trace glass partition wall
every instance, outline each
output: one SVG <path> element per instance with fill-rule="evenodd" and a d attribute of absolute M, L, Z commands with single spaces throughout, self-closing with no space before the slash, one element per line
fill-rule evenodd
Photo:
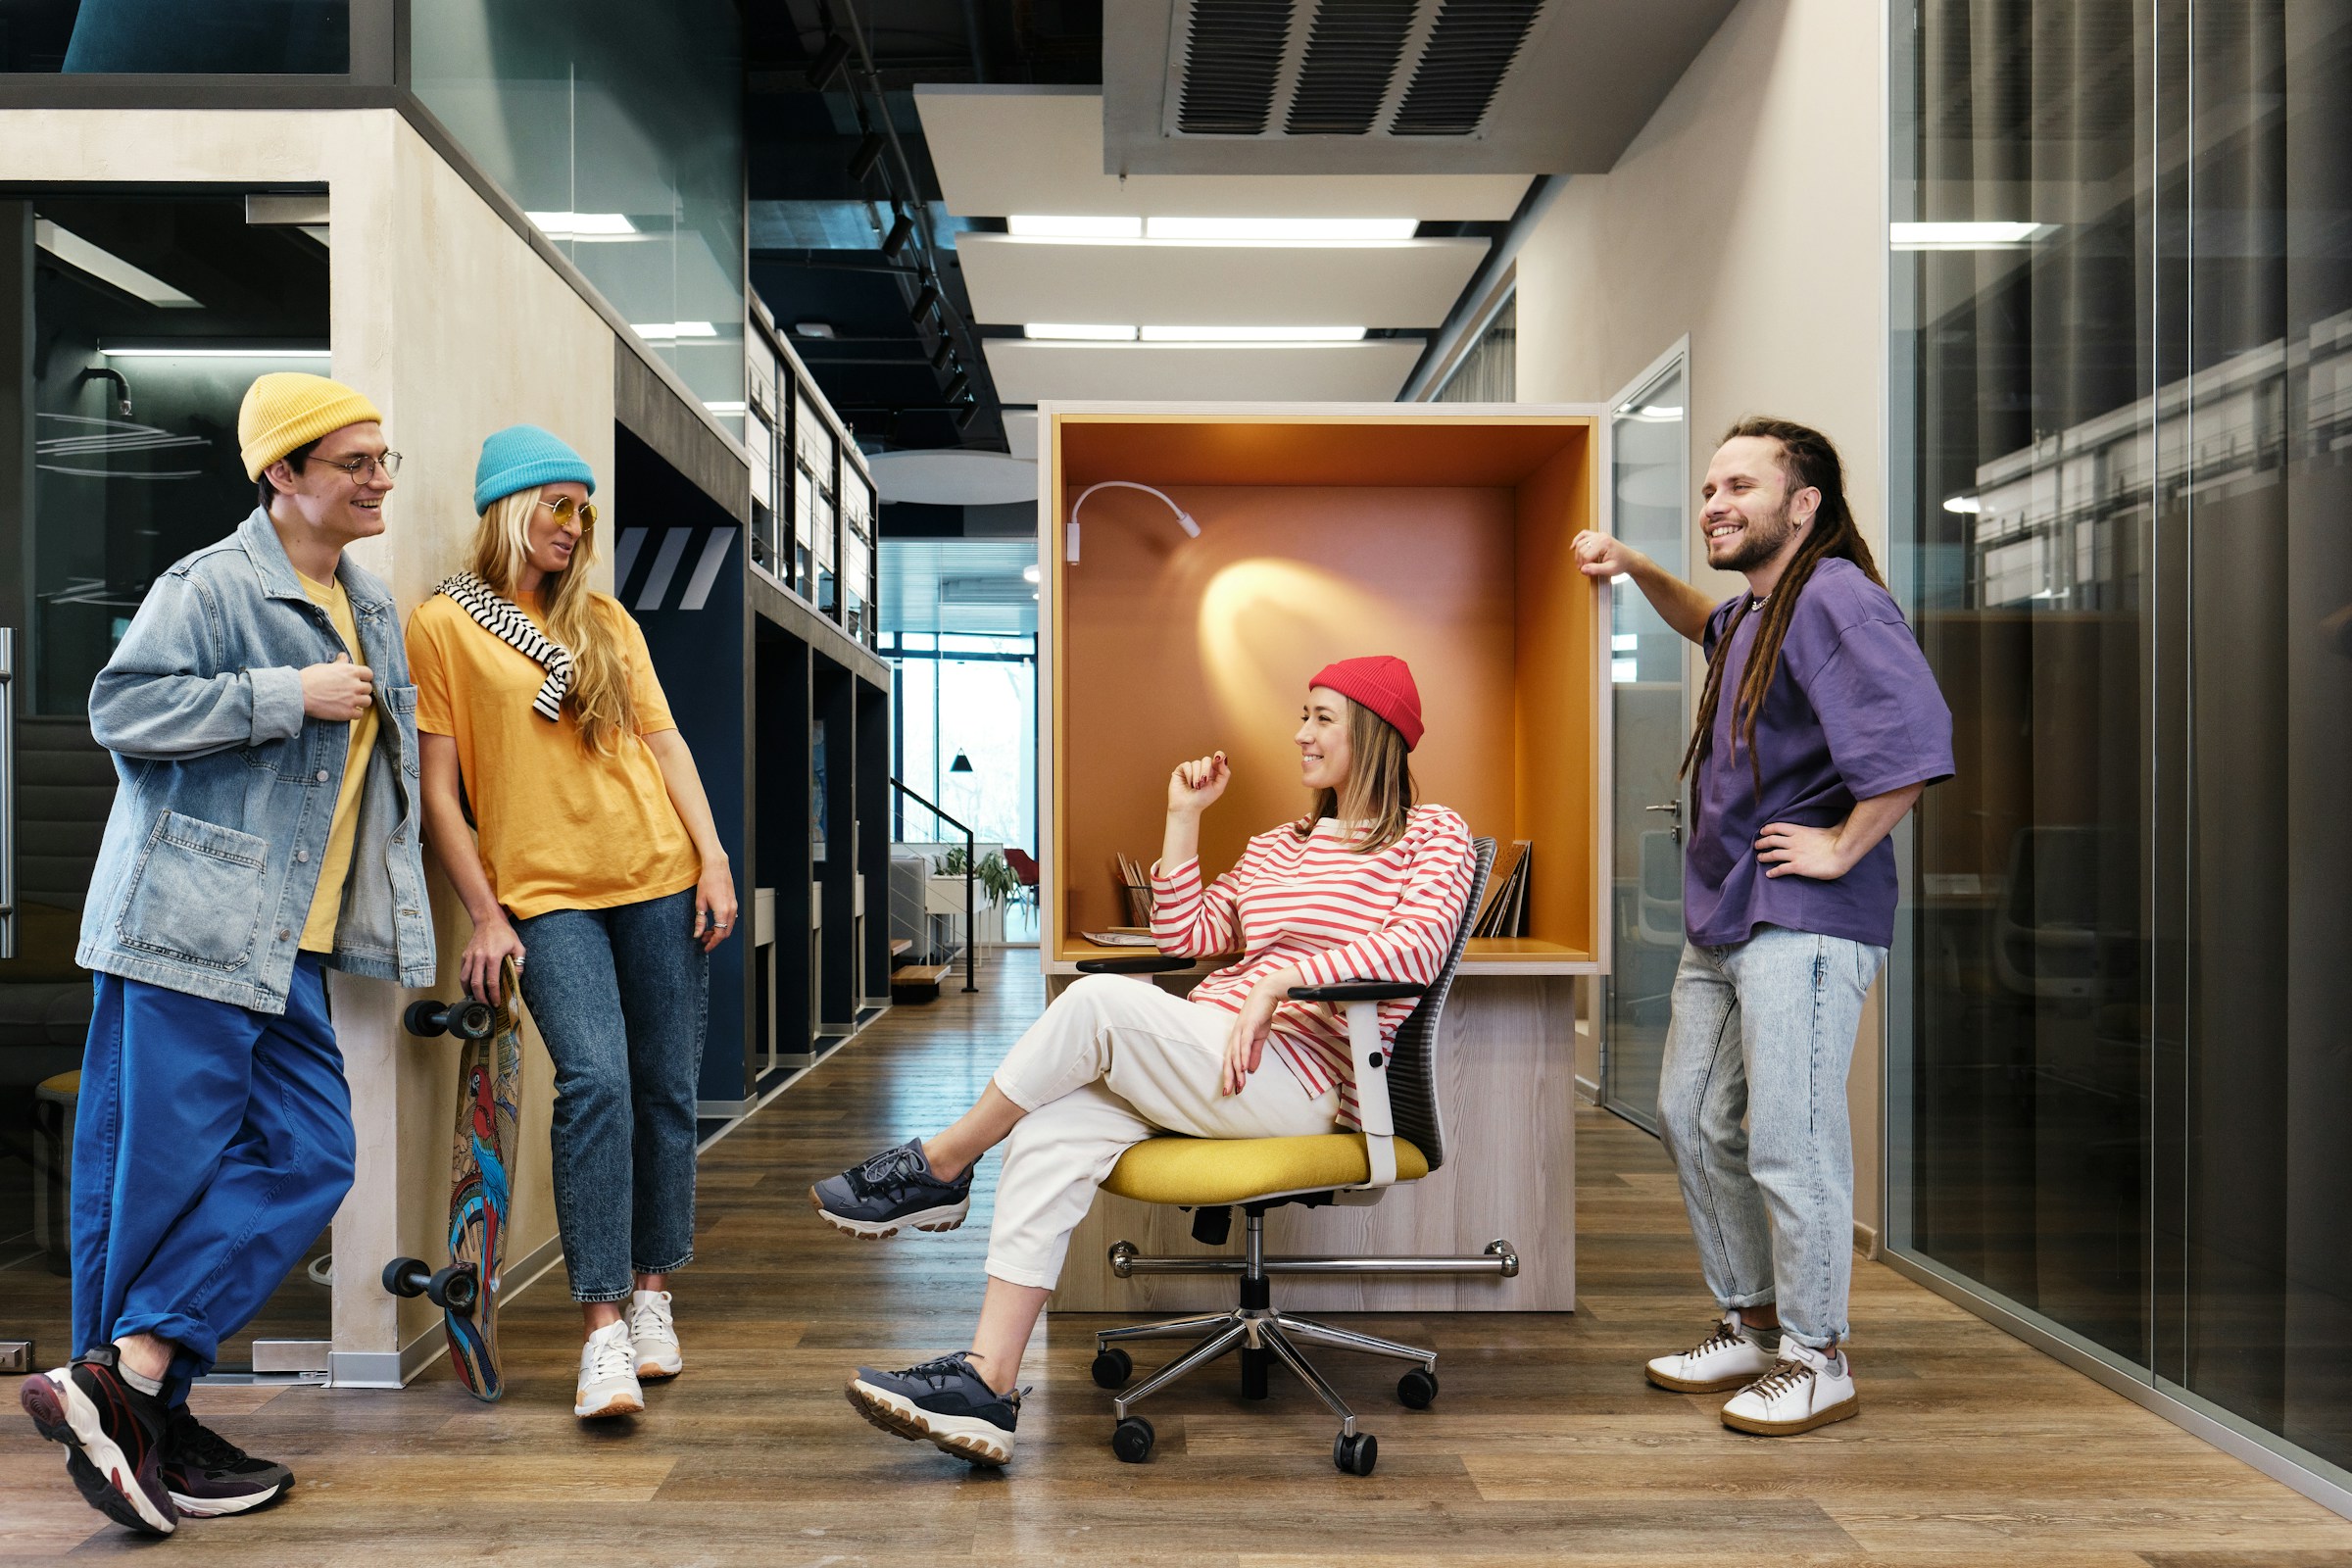
<path fill-rule="evenodd" d="M 1896 1256 L 2117 1371 L 2176 1416 L 2286 1459 L 2293 1482 L 2345 1507 L 2352 1471 L 2352 1174 L 2341 1120 L 2352 1100 L 2352 1023 L 2335 985 L 2352 946 L 2352 831 L 2339 801 L 2352 765 L 2352 8 L 2262 0 L 2029 5 L 1927 0 L 1892 10 L 1890 537 L 1892 572 L 1955 715 L 1958 776 L 1929 793 L 1908 833 L 1908 906 L 1889 985 L 1888 1233 Z"/>

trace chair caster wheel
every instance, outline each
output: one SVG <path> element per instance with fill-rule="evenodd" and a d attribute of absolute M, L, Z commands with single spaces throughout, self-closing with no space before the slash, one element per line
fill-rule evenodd
<path fill-rule="evenodd" d="M 1151 1454 L 1155 1435 L 1151 1423 L 1142 1417 L 1131 1416 L 1118 1421 L 1111 1440 L 1111 1449 L 1120 1461 L 1133 1464 L 1145 1462 Z"/>
<path fill-rule="evenodd" d="M 1333 1454 L 1335 1465 L 1341 1471 L 1360 1476 L 1368 1475 L 1373 1471 L 1377 1456 L 1377 1439 L 1370 1434 L 1360 1433 L 1350 1435 L 1343 1433 L 1334 1440 Z"/>
<path fill-rule="evenodd" d="M 1406 1373 L 1397 1384 L 1397 1397 L 1407 1408 L 1422 1409 L 1429 1407 L 1439 1392 L 1439 1382 L 1435 1373 L 1424 1369 L 1416 1369 Z"/>
<path fill-rule="evenodd" d="M 1131 1380 L 1133 1369 L 1132 1358 L 1123 1348 L 1107 1348 L 1098 1351 L 1092 1362 L 1091 1375 L 1097 1386 L 1106 1390 L 1115 1390 L 1123 1387 Z"/>

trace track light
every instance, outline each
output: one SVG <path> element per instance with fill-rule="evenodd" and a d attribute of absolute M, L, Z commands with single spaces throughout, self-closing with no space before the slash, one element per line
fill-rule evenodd
<path fill-rule="evenodd" d="M 848 159 L 847 172 L 854 181 L 863 182 L 879 162 L 887 146 L 886 138 L 879 132 L 867 132 Z"/>
<path fill-rule="evenodd" d="M 918 325 L 928 318 L 941 303 L 942 296 L 937 280 L 926 274 L 910 311 L 910 316 Z"/>
<path fill-rule="evenodd" d="M 913 235 L 913 221 L 910 216 L 904 212 L 897 212 L 893 222 L 881 245 L 881 252 L 886 260 L 895 260 Z"/>
<path fill-rule="evenodd" d="M 805 73 L 805 79 L 811 88 L 821 89 L 827 86 L 845 64 L 851 51 L 850 42 L 838 34 L 829 34 L 824 45 Z"/>
<path fill-rule="evenodd" d="M 954 358 L 954 348 L 948 337 L 943 333 L 939 342 L 930 357 L 931 368 L 936 371 L 945 371 L 947 368 Z"/>
<path fill-rule="evenodd" d="M 966 431 L 977 416 L 978 409 L 976 404 L 968 404 L 954 416 L 954 421 L 959 434 Z"/>
<path fill-rule="evenodd" d="M 944 393 L 945 398 L 952 403 L 957 400 L 965 393 L 969 383 L 967 374 L 958 368 L 947 383 Z"/>

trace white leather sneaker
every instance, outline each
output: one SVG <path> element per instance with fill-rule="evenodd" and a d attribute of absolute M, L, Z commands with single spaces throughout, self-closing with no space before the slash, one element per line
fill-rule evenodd
<path fill-rule="evenodd" d="M 573 1413 L 581 1419 L 597 1419 L 640 1412 L 644 1409 L 644 1399 L 635 1367 L 636 1359 L 627 1322 L 616 1321 L 591 1333 L 583 1347 Z"/>
<path fill-rule="evenodd" d="M 682 1353 L 673 1319 L 671 1293 L 636 1291 L 632 1295 L 627 1315 L 628 1332 L 634 1350 L 637 1377 L 642 1381 L 676 1377 L 682 1370 Z"/>
<path fill-rule="evenodd" d="M 1841 1349 L 1833 1357 L 1784 1335 L 1778 1367 L 1751 1383 L 1725 1404 L 1720 1417 L 1727 1427 L 1758 1435 L 1781 1436 L 1802 1433 L 1858 1414 L 1858 1399 L 1849 1362 Z"/>
<path fill-rule="evenodd" d="M 1726 1311 L 1709 1336 L 1687 1351 L 1650 1359 L 1645 1366 L 1647 1381 L 1661 1388 L 1680 1393 L 1714 1393 L 1742 1388 L 1777 1367 L 1777 1349 L 1765 1347 L 1755 1331 L 1742 1322 L 1737 1309 Z"/>

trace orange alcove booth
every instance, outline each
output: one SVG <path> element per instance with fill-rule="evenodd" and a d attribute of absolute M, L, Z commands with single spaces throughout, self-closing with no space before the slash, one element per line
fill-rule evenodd
<path fill-rule="evenodd" d="M 1114 867 L 1119 854 L 1148 868 L 1159 852 L 1167 775 L 1177 760 L 1224 750 L 1234 781 L 1201 824 L 1201 862 L 1211 878 L 1237 861 L 1250 836 L 1300 815 L 1309 805 L 1293 741 L 1309 676 L 1334 659 L 1379 653 L 1405 659 L 1420 690 L 1427 731 L 1412 760 L 1421 799 L 1456 808 L 1476 834 L 1531 843 L 1525 937 L 1473 940 L 1463 974 L 1592 974 L 1606 967 L 1606 621 L 1604 597 L 1575 567 L 1569 546 L 1578 529 L 1600 525 L 1600 426 L 1594 411 L 1430 406 L 1061 407 L 1041 409 L 1042 685 L 1050 792 L 1042 941 L 1049 973 L 1108 953 L 1081 933 L 1134 924 Z M 1103 488 L 1086 499 L 1073 539 L 1069 507 L 1089 487 L 1111 479 L 1153 489 Z M 1198 538 L 1180 525 L 1170 501 L 1198 522 Z"/>

